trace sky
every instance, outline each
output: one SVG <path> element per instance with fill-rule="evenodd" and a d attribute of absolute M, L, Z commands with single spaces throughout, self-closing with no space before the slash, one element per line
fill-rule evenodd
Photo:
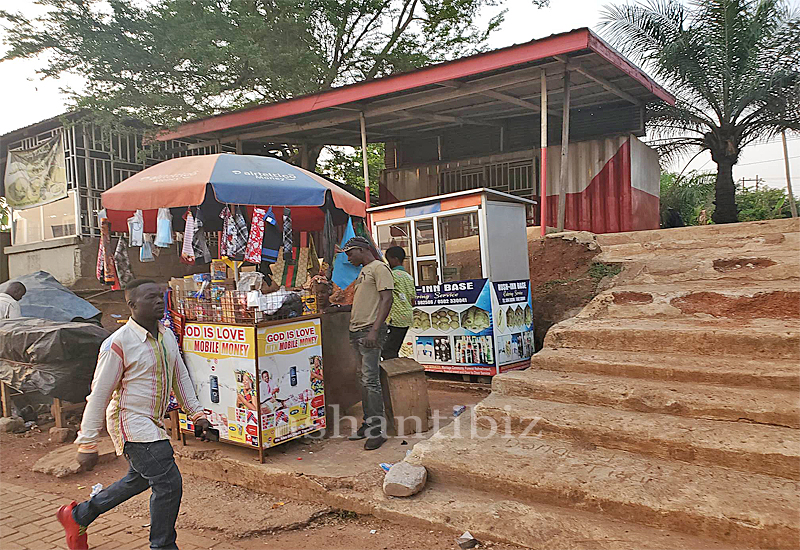
<path fill-rule="evenodd" d="M 0 82 L 5 83 L 0 89 L 0 104 L 5 106 L 0 113 L 0 135 L 13 130 L 65 112 L 66 96 L 61 88 L 81 89 L 82 79 L 73 75 L 65 75 L 58 79 L 43 79 L 35 72 L 44 64 L 39 60 L 16 60 L 0 62 Z M 534 8 L 529 0 L 507 0 L 505 6 L 508 10 L 505 23 L 490 39 L 490 46 L 500 48 L 580 27 L 595 28 L 600 19 L 602 9 L 608 0 L 550 0 L 550 6 L 542 9 Z M 769 187 L 786 187 L 782 143 L 778 138 L 768 143 L 752 145 L 744 150 L 734 170 L 735 180 L 761 178 Z M 800 190 L 800 135 L 789 135 L 788 144 L 792 181 L 795 194 Z M 691 162 L 689 157 L 678 160 L 669 168 L 677 172 L 695 170 L 714 171 L 716 167 L 707 151 Z M 40 12 L 41 8 L 35 5 L 33 0 L 15 0 L 15 8 L 29 16 Z M 795 9 L 800 9 L 800 0 L 791 0 Z M 752 181 L 745 184 L 749 187 L 755 185 Z M 0 51 L 4 51 L 4 46 L 0 43 Z M 0 38 L 4 31 L 0 28 Z"/>

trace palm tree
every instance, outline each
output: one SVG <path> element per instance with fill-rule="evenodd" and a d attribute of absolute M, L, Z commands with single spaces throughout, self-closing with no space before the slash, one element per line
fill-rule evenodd
<path fill-rule="evenodd" d="M 656 134 L 654 144 L 666 161 L 688 152 L 708 150 L 717 166 L 714 223 L 737 222 L 737 211 L 732 170 L 745 146 L 755 141 L 771 138 L 784 129 L 800 131 L 800 19 L 796 10 L 791 9 L 784 0 L 648 0 L 639 3 L 605 6 L 600 27 L 608 39 L 626 55 L 642 63 L 677 96 L 675 106 L 661 102 L 651 106 L 649 119 Z"/>

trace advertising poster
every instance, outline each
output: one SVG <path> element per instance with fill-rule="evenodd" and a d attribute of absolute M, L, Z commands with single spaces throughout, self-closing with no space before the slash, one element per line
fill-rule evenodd
<path fill-rule="evenodd" d="M 427 371 L 463 374 L 486 375 L 495 375 L 495 356 L 493 335 L 491 286 L 486 279 L 475 279 L 438 285 L 418 286 L 416 303 L 413 312 L 413 322 L 406 336 L 405 348 L 410 350 L 415 360 L 424 366 Z"/>
<path fill-rule="evenodd" d="M 9 206 L 16 209 L 25 209 L 49 203 L 67 197 L 68 185 L 65 164 L 65 152 L 60 132 L 48 141 L 28 150 L 9 150 L 5 174 L 5 195 Z"/>
<path fill-rule="evenodd" d="M 494 305 L 495 335 L 497 355 L 497 363 L 499 372 L 527 367 L 534 350 L 532 298 L 529 280 L 492 282 L 494 293 Z"/>
<path fill-rule="evenodd" d="M 259 443 L 258 432 L 258 401 L 256 391 L 256 370 L 255 327 L 205 324 L 186 324 L 183 341 L 184 358 L 199 400 L 213 428 L 218 429 L 220 439 L 257 447 Z M 184 429 L 193 430 L 192 423 L 181 414 L 181 424 Z"/>
<path fill-rule="evenodd" d="M 326 427 L 324 394 L 321 328 L 320 319 L 310 319 L 269 327 L 261 327 L 257 329 L 258 361 L 258 377 L 263 443 L 263 447 L 271 447 Z"/>

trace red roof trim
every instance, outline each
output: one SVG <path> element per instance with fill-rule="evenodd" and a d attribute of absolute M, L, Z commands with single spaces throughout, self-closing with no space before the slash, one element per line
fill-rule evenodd
<path fill-rule="evenodd" d="M 674 103 L 674 98 L 656 84 L 640 70 L 602 41 L 586 27 L 522 44 L 447 62 L 375 80 L 362 82 L 306 96 L 214 116 L 186 123 L 174 129 L 162 132 L 157 139 L 163 141 L 233 128 L 321 110 L 386 94 L 393 93 L 509 67 L 589 48 L 593 49 L 605 59 L 641 83 L 654 94 L 668 102 Z"/>

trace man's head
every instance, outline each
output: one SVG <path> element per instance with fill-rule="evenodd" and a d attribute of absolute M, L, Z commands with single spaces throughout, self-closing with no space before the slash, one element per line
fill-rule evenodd
<path fill-rule="evenodd" d="M 14 281 L 9 284 L 4 292 L 13 298 L 19 302 L 26 293 L 26 287 L 22 283 Z"/>
<path fill-rule="evenodd" d="M 364 237 L 357 236 L 348 240 L 343 250 L 347 255 L 348 261 L 355 266 L 362 266 L 371 263 L 375 258 L 371 251 L 371 246 L 369 241 Z"/>
<path fill-rule="evenodd" d="M 387 261 L 392 268 L 394 268 L 402 265 L 406 257 L 406 254 L 403 248 L 399 246 L 393 246 L 386 250 L 385 255 Z"/>
<path fill-rule="evenodd" d="M 126 301 L 131 311 L 132 317 L 138 322 L 151 323 L 162 318 L 164 314 L 164 306 L 163 291 L 161 287 L 152 280 L 146 279 L 138 279 L 132 281 L 126 285 L 125 292 Z"/>

